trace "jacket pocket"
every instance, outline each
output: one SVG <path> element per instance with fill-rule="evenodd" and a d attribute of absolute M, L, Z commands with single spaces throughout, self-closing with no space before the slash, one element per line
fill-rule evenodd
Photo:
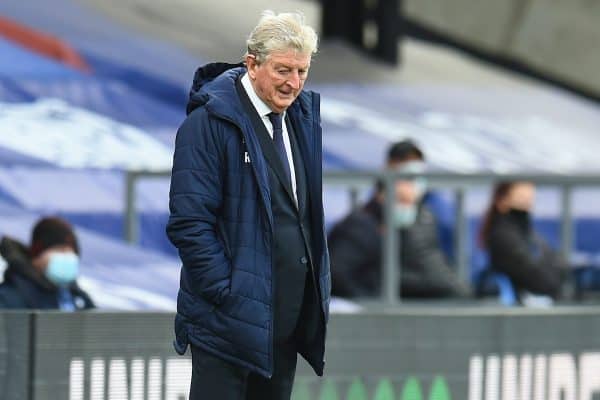
<path fill-rule="evenodd" d="M 218 223 L 218 232 L 220 239 L 221 239 L 224 250 L 224 252 L 228 260 L 232 261 L 232 255 L 231 250 L 224 225 L 223 220 L 219 220 Z"/>
<path fill-rule="evenodd" d="M 211 313 L 215 310 L 216 304 L 208 301 L 202 297 L 194 295 L 180 288 L 178 295 L 178 311 L 187 319 L 193 322 L 201 320 L 206 314 Z"/>

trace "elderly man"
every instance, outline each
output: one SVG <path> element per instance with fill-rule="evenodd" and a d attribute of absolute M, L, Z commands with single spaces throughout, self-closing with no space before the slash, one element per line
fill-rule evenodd
<path fill-rule="evenodd" d="M 322 192 L 322 159 L 319 95 L 303 90 L 318 37 L 299 14 L 265 12 L 248 39 L 244 65 L 210 64 L 200 68 L 196 73 L 187 110 L 188 116 L 178 131 L 171 182 L 170 211 L 167 234 L 178 250 L 183 264 L 175 325 L 177 351 L 182 355 L 191 344 L 193 366 L 190 399 L 290 399 L 298 352 L 308 361 L 318 375 L 323 375 L 325 337 L 330 291 L 329 265 L 323 219 Z"/>

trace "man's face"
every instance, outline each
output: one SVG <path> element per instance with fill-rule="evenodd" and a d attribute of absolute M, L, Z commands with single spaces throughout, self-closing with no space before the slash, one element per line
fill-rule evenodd
<path fill-rule="evenodd" d="M 411 205 L 416 204 L 419 199 L 419 194 L 414 180 L 396 180 L 396 200 L 398 204 Z M 422 163 L 421 159 L 417 157 L 410 157 L 405 160 L 396 160 L 388 162 L 387 167 L 390 170 L 402 172 L 420 172 L 413 168 L 409 168 L 412 167 L 411 163 Z"/>
<path fill-rule="evenodd" d="M 311 55 L 307 54 L 299 53 L 293 50 L 289 50 L 284 52 L 274 52 L 269 55 L 264 62 L 259 64 L 254 56 L 250 55 L 246 57 L 246 62 L 248 69 L 248 73 L 254 88 L 261 99 L 270 107 L 273 112 L 280 113 L 284 112 L 293 102 L 302 90 L 307 77 L 311 59 Z"/>
<path fill-rule="evenodd" d="M 395 185 L 396 191 L 396 201 L 398 204 L 411 205 L 415 204 L 418 200 L 416 191 L 414 183 L 412 181 L 404 180 L 398 180 Z"/>

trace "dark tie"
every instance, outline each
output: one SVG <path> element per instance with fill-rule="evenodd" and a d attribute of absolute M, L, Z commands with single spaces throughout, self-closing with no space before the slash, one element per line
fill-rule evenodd
<path fill-rule="evenodd" d="M 269 113 L 268 116 L 272 124 L 273 128 L 273 139 L 276 150 L 282 162 L 289 182 L 291 183 L 291 176 L 289 164 L 286 150 L 284 145 L 282 123 L 282 115 L 275 113 Z"/>

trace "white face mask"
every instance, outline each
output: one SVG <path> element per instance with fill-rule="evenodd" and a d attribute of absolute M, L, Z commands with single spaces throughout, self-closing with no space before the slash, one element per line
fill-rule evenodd
<path fill-rule="evenodd" d="M 393 221 L 395 228 L 405 228 L 411 226 L 415 223 L 417 215 L 417 207 L 413 204 L 404 204 L 398 203 L 394 206 Z"/>
<path fill-rule="evenodd" d="M 426 193 L 428 189 L 428 185 L 427 178 L 423 177 L 419 177 L 415 179 L 414 183 L 416 195 L 418 200 L 422 199 L 423 197 Z"/>

